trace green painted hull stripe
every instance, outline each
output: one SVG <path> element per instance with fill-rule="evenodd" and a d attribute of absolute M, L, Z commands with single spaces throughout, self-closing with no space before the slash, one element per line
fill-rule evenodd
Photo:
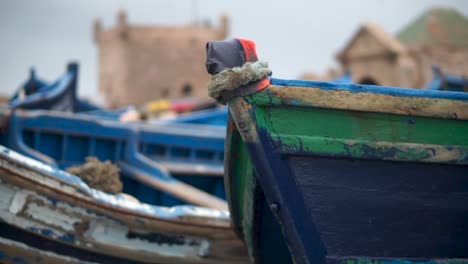
<path fill-rule="evenodd" d="M 402 143 L 380 142 L 373 142 L 362 140 L 354 140 L 333 138 L 297 136 L 283 135 L 280 140 L 273 140 L 276 147 L 283 153 L 306 153 L 310 155 L 331 156 L 355 158 L 376 159 L 398 161 L 427 162 L 458 164 L 468 164 L 468 147 L 462 146 L 446 146 L 423 144 Z"/>
<path fill-rule="evenodd" d="M 397 143 L 409 143 L 439 145 L 468 146 L 468 121 L 421 117 L 413 117 L 391 114 L 345 111 L 315 108 L 293 107 L 257 107 L 255 113 L 259 128 L 264 129 L 273 135 L 278 135 L 317 136 L 329 138 L 337 138 L 358 140 L 377 141 Z"/>

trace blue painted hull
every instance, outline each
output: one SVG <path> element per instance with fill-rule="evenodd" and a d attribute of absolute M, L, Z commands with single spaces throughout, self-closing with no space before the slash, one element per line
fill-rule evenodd
<path fill-rule="evenodd" d="M 213 109 L 198 111 L 192 113 L 180 115 L 180 116 L 172 120 L 169 120 L 168 123 L 185 123 L 192 124 L 209 125 L 222 126 L 226 126 L 227 118 L 227 108 L 223 107 L 224 108 Z"/>
<path fill-rule="evenodd" d="M 225 199 L 225 195 L 223 183 L 223 163 L 224 129 L 219 127 L 179 124 L 159 126 L 154 126 L 122 123 L 115 121 L 107 121 L 103 122 L 93 116 L 73 114 L 69 115 L 41 111 L 15 112 L 10 116 L 6 131 L 2 135 L 2 144 L 23 154 L 56 166 L 62 169 L 77 165 L 82 164 L 87 156 L 94 156 L 103 161 L 108 160 L 120 166 L 124 188 L 123 191 L 134 196 L 142 202 L 159 205 L 170 206 L 188 203 L 167 193 L 159 191 L 147 184 L 142 183 L 135 174 L 144 174 L 164 182 L 176 181 L 185 183 L 221 199 Z"/>
<path fill-rule="evenodd" d="M 34 70 L 32 70 L 30 79 L 23 84 L 19 91 L 16 92 L 9 101 L 9 107 L 13 109 L 36 109 L 51 110 L 69 112 L 78 112 L 95 110 L 99 108 L 77 98 L 78 65 L 75 63 L 70 63 L 67 67 L 66 73 L 53 83 L 48 84 L 35 78 Z"/>
<path fill-rule="evenodd" d="M 291 156 L 288 160 L 291 175 L 295 180 L 296 185 L 289 192 L 303 193 L 306 215 L 313 227 L 320 233 L 320 237 L 311 236 L 304 239 L 304 244 L 311 250 L 316 245 L 324 244 L 328 261 L 338 261 L 355 256 L 365 256 L 371 259 L 403 257 L 418 259 L 468 258 L 468 211 L 466 207 L 468 203 L 468 167 L 453 165 L 432 165 L 413 163 L 401 163 L 378 161 L 321 158 L 306 156 Z"/>
<path fill-rule="evenodd" d="M 460 92 L 468 92 L 468 79 L 464 76 L 455 75 L 442 72 L 438 67 L 433 67 L 433 77 L 426 85 L 425 89 L 430 90 L 440 90 Z"/>

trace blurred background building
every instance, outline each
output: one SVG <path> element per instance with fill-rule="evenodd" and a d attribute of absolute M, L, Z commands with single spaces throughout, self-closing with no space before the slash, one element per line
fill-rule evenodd
<path fill-rule="evenodd" d="M 357 2 L 333 0 L 317 2 L 306 0 L 274 1 L 251 1 L 181 0 L 175 1 L 87 0 L 67 2 L 56 0 L 31 1 L 27 0 L 0 1 L 0 53 L 1 63 L 0 94 L 9 97 L 28 76 L 28 69 L 33 65 L 39 77 L 51 82 L 63 73 L 63 67 L 70 61 L 78 61 L 79 67 L 78 94 L 83 98 L 116 107 L 127 104 L 137 104 L 158 99 L 208 95 L 205 88 L 210 76 L 204 70 L 206 40 L 239 37 L 255 40 L 261 59 L 268 61 L 275 77 L 290 79 L 299 77 L 303 79 L 330 80 L 348 71 L 353 82 L 417 88 L 423 87 L 432 76 L 431 66 L 439 66 L 443 72 L 467 76 L 468 22 L 468 2 L 463 0 L 386 1 L 362 0 Z M 230 17 L 221 16 L 225 11 Z"/>
<path fill-rule="evenodd" d="M 209 80 L 209 76 L 204 66 L 206 42 L 210 40 L 221 40 L 226 38 L 229 24 L 227 16 L 221 16 L 218 27 L 207 23 L 195 23 L 183 26 L 133 25 L 128 24 L 126 12 L 122 10 L 118 13 L 116 25 L 108 29 L 103 29 L 99 20 L 95 21 L 94 28 L 94 39 L 98 49 L 99 91 L 105 98 L 109 107 L 118 107 L 130 104 L 142 104 L 152 99 L 174 99 L 194 96 L 201 97 L 207 96 L 206 86 Z"/>
<path fill-rule="evenodd" d="M 455 9 L 433 8 L 423 13 L 393 36 L 385 31 L 382 27 L 374 23 L 366 23 L 362 25 L 336 56 L 341 66 L 341 70 L 331 70 L 324 76 L 312 73 L 307 73 L 301 76 L 302 79 L 332 79 L 345 72 L 350 73 L 353 82 L 358 83 L 401 87 L 422 88 L 430 81 L 433 76 L 432 66 L 436 66 L 445 72 L 464 76 L 468 76 L 468 19 Z"/>

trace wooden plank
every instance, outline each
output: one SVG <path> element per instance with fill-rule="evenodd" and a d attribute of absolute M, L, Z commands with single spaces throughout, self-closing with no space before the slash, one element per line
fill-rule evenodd
<path fill-rule="evenodd" d="M 159 190 L 172 195 L 184 201 L 197 205 L 215 209 L 228 211 L 228 207 L 226 201 L 219 198 L 206 192 L 200 190 L 192 186 L 182 182 L 174 179 L 168 180 L 162 180 L 158 178 L 152 177 L 144 172 L 137 169 L 131 166 L 121 162 L 119 165 L 124 171 L 129 171 L 132 178 L 140 182 Z"/>

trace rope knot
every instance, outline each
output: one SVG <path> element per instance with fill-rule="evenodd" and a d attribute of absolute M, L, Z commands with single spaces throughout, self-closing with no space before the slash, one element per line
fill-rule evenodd
<path fill-rule="evenodd" d="M 226 69 L 213 76 L 208 86 L 208 90 L 209 96 L 213 98 L 219 103 L 224 104 L 230 99 L 237 96 L 242 96 L 250 94 L 266 87 L 257 88 L 253 90 L 249 89 L 243 91 L 242 87 L 259 81 L 271 75 L 271 71 L 268 67 L 268 63 L 257 61 L 255 62 L 247 62 L 241 67 L 237 67 Z"/>

